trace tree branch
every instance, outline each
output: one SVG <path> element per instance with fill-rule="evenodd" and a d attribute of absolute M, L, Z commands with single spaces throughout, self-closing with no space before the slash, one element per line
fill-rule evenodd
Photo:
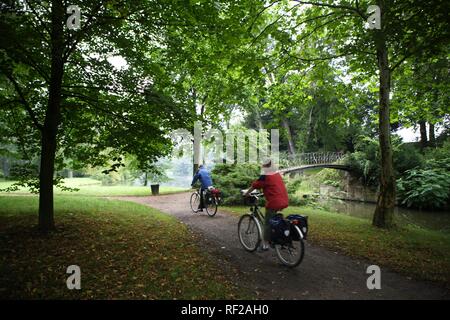
<path fill-rule="evenodd" d="M 320 61 L 330 60 L 342 57 L 348 56 L 352 54 L 354 54 L 354 52 L 347 52 L 342 54 L 336 55 L 332 55 L 325 57 L 310 58 L 310 59 L 299 57 L 295 56 L 291 54 L 285 50 L 285 53 L 290 57 L 299 60 L 307 62 L 311 62 Z"/>
<path fill-rule="evenodd" d="M 73 41 L 72 45 L 71 45 L 63 55 L 63 61 L 67 61 L 70 55 L 75 49 L 78 44 L 89 29 L 93 27 L 93 26 L 94 25 L 89 23 L 93 20 L 94 15 L 93 14 L 98 11 L 100 10 L 104 3 L 104 0 L 103 0 L 92 10 L 91 14 L 88 19 L 83 25 L 84 25 L 82 29 L 78 31 L 75 37 L 71 38 L 69 38 L 69 41 Z"/>
<path fill-rule="evenodd" d="M 267 6 L 263 8 L 260 12 L 258 12 L 253 21 L 247 30 L 249 33 L 253 28 L 253 27 L 257 20 L 262 14 L 262 13 L 274 5 L 280 2 L 281 1 L 275 1 L 273 2 Z"/>
<path fill-rule="evenodd" d="M 300 22 L 293 27 L 296 28 L 305 23 L 316 20 L 321 18 L 325 18 L 332 15 L 336 14 L 336 12 L 333 12 L 323 15 L 307 19 Z"/>
<path fill-rule="evenodd" d="M 367 18 L 363 12 L 359 9 L 359 5 L 357 2 L 357 7 L 346 6 L 344 5 L 330 4 L 318 2 L 305 1 L 295 0 L 291 0 L 293 1 L 302 4 L 310 5 L 315 6 L 332 8 L 336 9 L 340 9 L 354 12 L 358 14 L 362 19 L 367 20 Z"/>
<path fill-rule="evenodd" d="M 42 28 L 49 34 L 50 34 L 50 29 L 47 28 L 46 25 L 39 16 L 34 7 L 29 0 L 25 0 L 26 3 L 28 7 L 30 7 L 31 10 L 35 16 L 41 24 Z M 40 32 L 40 29 L 38 32 L 42 35 L 45 40 L 45 35 Z"/>
<path fill-rule="evenodd" d="M 17 144 L 20 149 L 22 149 L 22 152 L 25 157 L 25 159 L 30 160 L 31 158 L 25 148 L 26 144 L 24 140 L 22 132 L 18 128 L 17 126 L 13 126 L 13 130 L 14 130 L 18 140 L 19 140 L 19 143 Z M 10 115 L 13 121 L 9 122 L 12 123 L 20 125 L 20 123 L 19 119 L 17 119 L 14 113 L 14 110 L 11 110 L 11 114 Z"/>
<path fill-rule="evenodd" d="M 4 71 L 6 70 L 2 70 L 3 72 L 9 80 L 13 85 L 16 91 L 20 98 L 20 100 L 23 105 L 28 113 L 30 117 L 37 129 L 41 130 L 44 128 L 43 127 L 38 121 L 35 114 L 29 104 L 25 97 L 25 96 L 20 86 L 14 78 L 11 73 L 7 72 Z"/>
<path fill-rule="evenodd" d="M 107 110 L 98 106 L 98 100 L 84 95 L 80 93 L 76 93 L 68 91 L 63 91 L 63 95 L 67 97 L 71 97 L 80 99 L 84 102 L 86 103 L 94 109 L 103 112 L 104 114 L 108 114 L 123 121 L 131 124 L 132 122 L 128 119 L 123 116 L 124 115 L 114 113 L 109 110 Z"/>
<path fill-rule="evenodd" d="M 321 28 L 329 24 L 346 16 L 348 16 L 348 14 L 343 14 L 341 15 L 340 15 L 335 18 L 329 20 L 325 22 L 324 23 L 317 26 L 310 32 L 305 35 L 299 39 L 296 39 L 296 41 L 301 41 L 308 37 L 312 34 L 314 33 Z"/>
<path fill-rule="evenodd" d="M 264 28 L 254 39 L 250 45 L 249 47 L 253 46 L 254 43 L 265 33 L 267 29 L 276 24 L 282 18 L 286 16 L 285 14 L 282 14 L 278 17 L 272 22 L 270 23 L 266 26 Z M 300 5 L 301 4 L 298 4 L 289 9 L 286 13 L 292 10 L 296 7 Z"/>
<path fill-rule="evenodd" d="M 396 68 L 400 66 L 402 62 L 403 62 L 412 56 L 421 51 L 425 49 L 429 48 L 429 44 L 432 42 L 434 44 L 440 43 L 442 40 L 447 41 L 448 41 L 446 37 L 442 37 L 438 37 L 430 40 L 423 44 L 418 46 L 414 49 L 407 51 L 402 58 L 401 58 L 389 69 L 392 73 Z"/>

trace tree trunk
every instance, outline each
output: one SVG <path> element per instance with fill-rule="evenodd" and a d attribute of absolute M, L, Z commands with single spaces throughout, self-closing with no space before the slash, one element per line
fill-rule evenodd
<path fill-rule="evenodd" d="M 291 129 L 288 120 L 285 118 L 282 119 L 282 124 L 285 129 L 286 129 L 288 144 L 288 151 L 289 155 L 294 156 L 295 156 L 296 153 L 295 148 L 295 144 L 293 140 L 292 135 Z"/>
<path fill-rule="evenodd" d="M 40 182 L 39 211 L 39 228 L 42 232 L 46 233 L 54 229 L 54 218 L 53 195 L 53 183 L 54 167 L 56 148 L 56 138 L 53 134 L 48 132 L 49 131 L 46 127 L 42 132 L 41 145 L 41 153 L 40 174 L 39 178 Z"/>
<path fill-rule="evenodd" d="M 425 148 L 427 145 L 427 135 L 426 122 L 423 120 L 422 120 L 417 123 L 419 123 L 420 133 L 420 144 L 421 148 Z"/>
<path fill-rule="evenodd" d="M 308 149 L 313 145 L 314 141 L 313 142 L 314 136 L 314 129 L 313 116 L 314 106 L 312 106 L 310 110 L 308 124 L 308 131 L 307 135 L 306 146 Z"/>
<path fill-rule="evenodd" d="M 396 197 L 395 180 L 393 164 L 393 158 L 390 131 L 390 111 L 389 107 L 390 81 L 390 72 L 388 58 L 388 52 L 384 33 L 380 29 L 376 35 L 377 57 L 380 77 L 379 82 L 379 139 L 381 155 L 381 164 L 380 187 L 377 203 L 373 219 L 373 225 L 382 228 L 389 228 L 393 226 L 393 217 Z M 379 0 L 379 4 L 383 16 L 383 10 Z"/>
<path fill-rule="evenodd" d="M 64 37 L 63 32 L 63 26 L 65 11 L 62 1 L 53 0 L 51 18 L 52 22 L 51 31 L 51 60 L 50 83 L 48 103 L 41 138 L 41 150 L 40 171 L 39 222 L 39 228 L 42 232 L 46 233 L 54 229 L 53 183 L 55 158 L 56 154 L 58 123 L 60 118 L 61 91 L 64 65 L 63 60 Z"/>
<path fill-rule="evenodd" d="M 264 129 L 263 123 L 262 122 L 261 115 L 259 109 L 259 104 L 255 109 L 255 122 L 257 127 L 260 131 Z"/>
<path fill-rule="evenodd" d="M 200 143 L 195 143 L 194 141 L 193 148 L 194 152 L 193 165 L 193 175 L 195 175 L 198 170 L 199 166 L 199 163 L 196 163 L 195 158 L 195 154 L 197 154 L 197 160 L 200 161 L 201 153 L 201 147 Z"/>
<path fill-rule="evenodd" d="M 148 173 L 146 170 L 144 180 L 144 186 L 147 186 L 148 184 Z"/>
<path fill-rule="evenodd" d="M 9 158 L 3 157 L 2 158 L 2 164 L 3 176 L 5 177 L 9 177 L 10 173 L 10 166 L 11 164 Z"/>
<path fill-rule="evenodd" d="M 430 145 L 434 147 L 435 145 L 435 128 L 433 123 L 429 123 L 429 141 Z"/>

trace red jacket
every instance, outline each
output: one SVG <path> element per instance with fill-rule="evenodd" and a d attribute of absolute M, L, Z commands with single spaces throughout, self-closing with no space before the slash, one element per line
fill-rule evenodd
<path fill-rule="evenodd" d="M 252 187 L 256 189 L 262 189 L 266 200 L 266 208 L 276 210 L 280 210 L 288 207 L 288 196 L 286 188 L 281 176 L 278 172 L 273 174 L 265 175 L 261 175 L 258 180 L 257 180 L 252 183 Z"/>

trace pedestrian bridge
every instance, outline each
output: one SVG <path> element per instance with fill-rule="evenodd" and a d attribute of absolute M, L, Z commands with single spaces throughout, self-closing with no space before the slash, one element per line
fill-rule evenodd
<path fill-rule="evenodd" d="M 293 156 L 288 156 L 287 159 L 280 161 L 280 170 L 277 171 L 283 174 L 296 172 L 299 172 L 310 169 L 317 168 L 330 168 L 339 170 L 350 171 L 350 167 L 339 163 L 343 158 L 345 154 L 342 152 L 315 152 L 311 153 L 303 153 Z"/>

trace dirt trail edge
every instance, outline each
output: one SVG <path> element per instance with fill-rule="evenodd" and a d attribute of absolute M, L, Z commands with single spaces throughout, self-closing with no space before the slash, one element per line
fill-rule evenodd
<path fill-rule="evenodd" d="M 274 251 L 250 253 L 246 252 L 240 244 L 237 235 L 237 225 L 239 217 L 224 213 L 219 211 L 213 219 L 205 213 L 192 213 L 189 206 L 190 193 L 179 193 L 175 194 L 147 197 L 114 197 L 112 198 L 144 204 L 174 216 L 184 223 L 205 241 L 197 244 L 219 260 L 223 269 L 217 272 L 229 272 L 237 269 L 239 274 L 233 275 L 239 282 L 240 287 L 244 287 L 253 291 L 258 298 L 263 299 L 450 299 L 450 292 L 442 287 L 430 282 L 417 281 L 391 271 L 386 268 L 381 267 L 381 289 L 369 290 L 365 284 L 369 275 L 365 273 L 370 264 L 366 261 L 351 258 L 311 244 L 306 241 L 306 250 L 303 262 L 297 268 L 291 269 L 284 267 L 278 260 Z"/>

